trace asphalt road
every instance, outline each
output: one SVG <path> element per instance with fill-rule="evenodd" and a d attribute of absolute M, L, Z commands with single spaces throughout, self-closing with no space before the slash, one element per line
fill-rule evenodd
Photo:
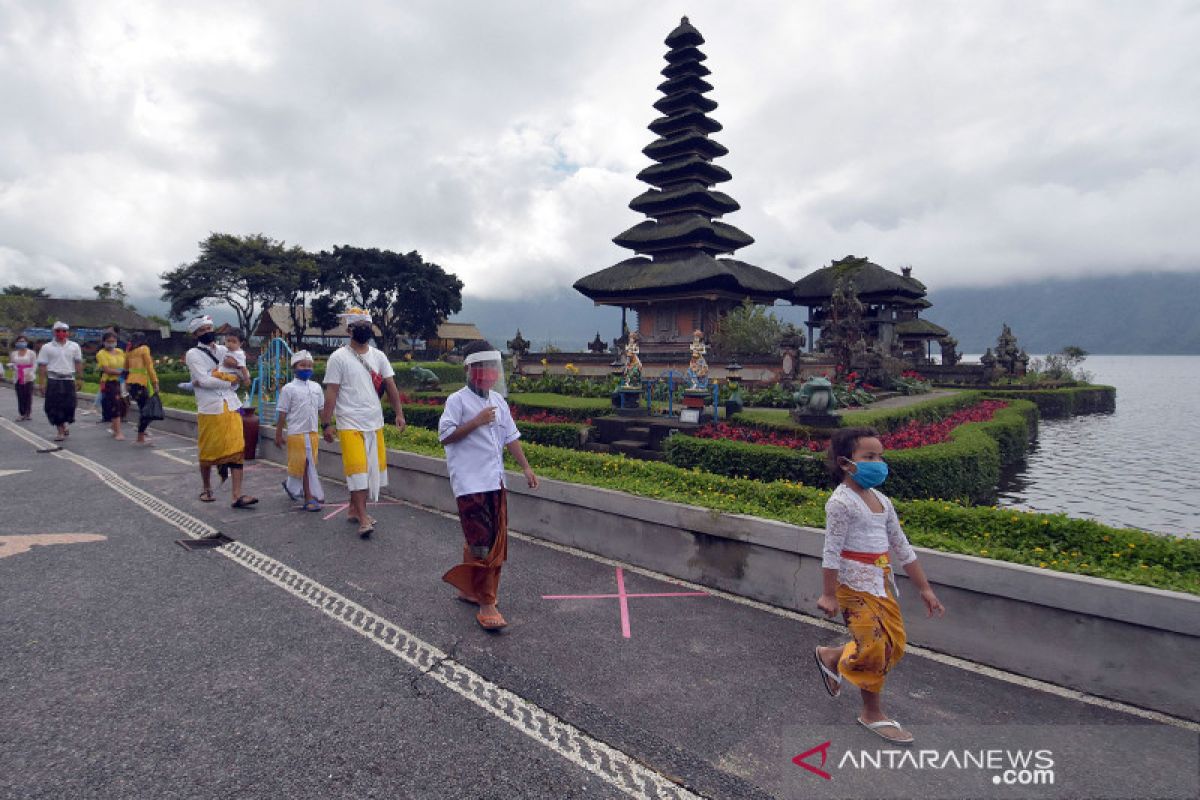
<path fill-rule="evenodd" d="M 92 415 L 81 415 L 63 452 L 41 453 L 52 433 L 38 410 L 32 423 L 15 423 L 15 395 L 0 389 L 0 421 L 0 798 L 288 798 L 911 797 L 1196 797 L 1200 743 L 1196 726 L 1078 699 L 1050 687 L 910 654 L 888 681 L 886 708 L 918 735 L 918 749 L 939 754 L 886 770 L 860 761 L 888 747 L 854 723 L 854 698 L 829 699 L 817 683 L 811 648 L 840 639 L 838 632 L 790 615 L 716 595 L 634 568 L 514 536 L 501 588 L 501 606 L 511 624 L 501 635 L 484 632 L 439 577 L 462 553 L 457 520 L 404 502 L 402 485 L 371 512 L 381 521 L 374 539 L 361 541 L 344 517 L 345 486 L 326 481 L 329 504 L 322 514 L 301 512 L 282 492 L 280 466 L 256 461 L 247 472 L 248 489 L 262 500 L 251 512 L 199 501 L 194 442 L 163 433 L 150 450 L 111 440 Z M 948 766 L 948 752 L 1051 750 L 1054 785 L 998 786 L 1004 769 Z M 178 543 L 208 525 L 235 541 L 220 551 L 189 551 Z M 45 535 L 59 535 L 59 543 L 33 543 Z"/>

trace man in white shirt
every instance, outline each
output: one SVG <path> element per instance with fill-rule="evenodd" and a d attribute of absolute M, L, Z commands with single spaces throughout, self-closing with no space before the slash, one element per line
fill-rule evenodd
<path fill-rule="evenodd" d="M 257 498 L 242 494 L 244 443 L 242 418 L 238 411 L 242 406 L 235 392 L 239 378 L 234 372 L 237 366 L 235 359 L 228 354 L 224 346 L 217 344 L 211 317 L 201 315 L 189 323 L 189 331 L 198 343 L 186 353 L 185 359 L 196 398 L 200 473 L 203 487 L 199 500 L 212 503 L 215 499 L 211 486 L 211 470 L 215 465 L 223 474 L 227 470 L 232 476 L 232 507 L 242 509 L 249 508 L 258 502 Z"/>
<path fill-rule="evenodd" d="M 459 600 L 480 605 L 476 620 L 485 630 L 497 630 L 508 625 L 497 608 L 497 595 L 501 569 L 507 555 L 507 509 L 503 453 L 506 448 L 522 469 L 529 487 L 536 490 L 538 481 L 526 459 L 519 441 L 520 436 L 505 397 L 501 354 L 485 341 L 469 343 L 464 350 L 467 385 L 448 397 L 439 424 L 439 438 L 445 448 L 452 490 L 455 495 L 465 540 L 462 563 L 447 572 L 442 579 L 459 589 Z"/>
<path fill-rule="evenodd" d="M 336 350 L 328 359 L 325 375 L 325 405 L 321 415 L 323 436 L 327 442 L 334 442 L 332 416 L 336 416 L 336 428 L 341 448 L 344 472 L 350 495 L 348 518 L 359 524 L 359 536 L 367 539 L 374 531 L 375 520 L 367 513 L 368 494 L 372 501 L 378 501 L 380 488 L 387 485 L 386 450 L 383 437 L 384 418 L 379 398 L 384 390 L 395 412 L 395 426 L 402 432 L 406 426 L 400 396 L 394 381 L 394 371 L 385 354 L 370 345 L 373 331 L 371 316 L 362 309 L 352 308 L 340 315 L 350 334 L 351 343 Z"/>
<path fill-rule="evenodd" d="M 69 425 L 74 423 L 78 390 L 82 389 L 83 361 L 81 349 L 77 342 L 71 341 L 69 325 L 62 321 L 56 321 L 52 328 L 54 339 L 41 347 L 38 353 L 38 392 L 45 397 L 44 408 L 48 421 L 58 429 L 54 441 L 63 442 L 69 434 Z"/>

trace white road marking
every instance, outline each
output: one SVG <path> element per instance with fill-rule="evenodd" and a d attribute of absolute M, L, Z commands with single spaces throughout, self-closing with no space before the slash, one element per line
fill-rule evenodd
<path fill-rule="evenodd" d="M 187 460 L 171 454 L 170 452 L 162 450 L 154 450 L 150 451 L 157 455 L 187 466 L 198 466 L 197 462 Z"/>
<path fill-rule="evenodd" d="M 436 682 L 582 768 L 634 798 L 698 798 L 702 797 L 641 763 L 629 755 L 589 735 L 532 702 L 492 682 L 406 630 L 290 567 L 240 542 L 231 542 L 214 550 L 373 642 Z M 76 453 L 64 450 L 53 454 L 90 471 L 107 486 L 194 539 L 217 532 L 214 528 L 128 481 L 102 465 Z M 40 448 L 45 442 L 1 418 L 0 424 Z"/>
<path fill-rule="evenodd" d="M 5 477 L 17 474 L 26 473 L 32 471 L 27 469 L 0 469 L 0 477 Z"/>
<path fill-rule="evenodd" d="M 1200 732 L 1200 723 L 1190 720 L 1104 698 L 939 652 L 909 643 L 906 647 L 906 655 L 915 655 L 948 666 L 1028 689 L 1195 732 Z M 519 540 L 560 552 L 615 567 L 661 581 L 708 592 L 712 596 L 794 621 L 831 631 L 844 632 L 844 626 L 828 620 L 775 606 L 606 557 L 511 530 L 509 535 Z M 457 521 L 458 515 L 395 497 L 403 505 Z M 344 481 L 323 476 L 322 480 L 344 485 Z M 5 426 L 21 433 L 25 431 L 11 424 Z M 41 447 L 45 441 L 37 437 L 37 442 Z M 169 435 L 186 438 L 178 434 L 165 432 Z"/>

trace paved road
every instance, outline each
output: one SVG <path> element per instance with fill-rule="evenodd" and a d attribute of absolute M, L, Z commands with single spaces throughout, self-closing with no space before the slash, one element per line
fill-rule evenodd
<path fill-rule="evenodd" d="M 501 635 L 484 633 L 439 577 L 459 557 L 461 536 L 455 519 L 392 499 L 372 511 L 381 523 L 374 540 L 360 541 L 338 507 L 345 487 L 327 483 L 331 503 L 321 515 L 301 512 L 282 494 L 280 466 L 259 462 L 247 470 L 248 487 L 263 500 L 253 512 L 199 502 L 192 441 L 162 434 L 150 451 L 110 440 L 91 416 L 82 416 L 63 452 L 41 453 L 50 432 L 43 420 L 14 424 L 15 396 L 5 388 L 0 396 L 0 529 L 0 798 L 289 798 L 912 797 L 1195 797 L 1198 727 L 1076 699 L 1068 692 L 918 655 L 907 657 L 889 683 L 889 710 L 917 732 L 921 747 L 941 754 L 890 769 L 854 762 L 880 752 L 879 741 L 853 724 L 855 704 L 826 697 L 816 681 L 810 650 L 839 637 L 829 626 L 690 586 L 627 566 L 518 537 L 511 544 L 501 604 L 512 625 Z M 1048 787 L 995 787 L 999 768 L 955 768 L 944 760 L 956 750 L 1053 750 L 1055 785 Z M 235 541 L 217 551 L 188 551 L 175 542 L 214 527 Z M 58 543 L 34 544 L 30 536 L 58 535 Z"/>

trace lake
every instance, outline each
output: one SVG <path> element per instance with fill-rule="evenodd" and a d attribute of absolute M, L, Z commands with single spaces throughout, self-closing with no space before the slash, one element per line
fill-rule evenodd
<path fill-rule="evenodd" d="M 1117 387 L 1116 413 L 1041 421 L 1037 442 L 1024 463 L 1007 472 L 1000 486 L 999 504 L 1003 506 L 1090 518 L 1106 524 L 1200 538 L 1200 418 L 1197 406 L 1200 401 L 1200 356 L 1097 356 L 1088 356 L 1082 367 L 1093 375 L 1093 382 Z"/>

